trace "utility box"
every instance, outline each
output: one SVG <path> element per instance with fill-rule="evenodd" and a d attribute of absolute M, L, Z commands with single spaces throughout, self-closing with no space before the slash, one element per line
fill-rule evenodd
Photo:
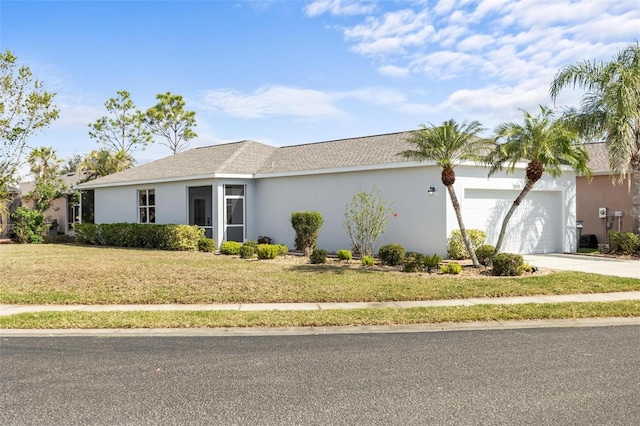
<path fill-rule="evenodd" d="M 606 207 L 600 207 L 598 210 L 598 217 L 601 218 L 607 218 L 608 213 Z"/>

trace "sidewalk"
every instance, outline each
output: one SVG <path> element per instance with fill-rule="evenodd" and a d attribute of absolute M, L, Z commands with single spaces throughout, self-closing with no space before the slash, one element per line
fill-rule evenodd
<path fill-rule="evenodd" d="M 583 294 L 539 296 L 455 299 L 449 300 L 415 301 L 380 302 L 322 303 L 267 303 L 245 304 L 172 304 L 142 305 L 0 305 L 0 316 L 5 316 L 23 313 L 52 312 L 87 312 L 132 311 L 283 311 L 287 310 L 296 311 L 344 309 L 397 308 L 431 307 L 448 306 L 467 306 L 489 304 L 511 304 L 583 302 L 608 302 L 630 300 L 640 300 L 640 291 L 626 292 Z"/>

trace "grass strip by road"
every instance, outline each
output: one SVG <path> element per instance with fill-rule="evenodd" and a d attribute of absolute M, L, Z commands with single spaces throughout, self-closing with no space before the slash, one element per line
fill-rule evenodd
<path fill-rule="evenodd" d="M 574 272 L 536 274 L 520 277 L 462 276 L 415 274 L 364 268 L 357 264 L 311 265 L 307 263 L 283 263 L 277 260 L 251 261 L 208 253 L 147 250 L 48 244 L 44 245 L 10 244 L 0 246 L 0 304 L 164 304 L 171 303 L 190 304 L 213 303 L 365 302 L 454 299 L 461 298 L 618 292 L 640 290 L 640 280 Z"/>
<path fill-rule="evenodd" d="M 18 314 L 0 318 L 0 329 L 85 329 L 146 328 L 212 328 L 247 327 L 344 326 L 379 325 L 432 324 L 452 322 L 465 322 L 546 319 L 572 319 L 614 317 L 640 317 L 640 301 L 619 301 L 615 302 L 575 302 L 554 304 L 484 305 L 445 307 L 430 307 L 399 309 L 392 308 L 314 311 L 275 311 L 253 312 L 219 311 L 176 311 L 160 312 L 156 311 L 118 312 L 51 312 Z"/>

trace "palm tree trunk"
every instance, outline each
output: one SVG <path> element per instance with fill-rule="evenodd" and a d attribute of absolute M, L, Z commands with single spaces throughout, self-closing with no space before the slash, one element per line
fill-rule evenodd
<path fill-rule="evenodd" d="M 480 265 L 474 250 L 473 246 L 469 237 L 466 231 L 463 221 L 461 213 L 460 205 L 454 190 L 453 185 L 446 185 L 447 189 L 449 193 L 457 218 L 460 230 L 465 246 L 471 257 L 474 267 L 478 268 Z"/>
<path fill-rule="evenodd" d="M 525 186 L 519 195 L 513 203 L 510 209 L 505 216 L 501 228 L 498 240 L 495 247 L 495 254 L 499 253 L 503 242 L 506 231 L 507 225 L 515 211 L 525 197 L 532 188 L 535 183 L 531 180 L 527 179 Z"/>

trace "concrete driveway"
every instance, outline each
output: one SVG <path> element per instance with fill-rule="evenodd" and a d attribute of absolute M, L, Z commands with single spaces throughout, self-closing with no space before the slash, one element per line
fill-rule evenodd
<path fill-rule="evenodd" d="M 640 279 L 640 260 L 630 260 L 602 257 L 568 254 L 552 253 L 554 254 L 547 254 L 524 255 L 524 261 L 534 266 L 558 270 L 563 270 L 585 272 L 606 275 L 624 277 L 636 278 Z"/>

